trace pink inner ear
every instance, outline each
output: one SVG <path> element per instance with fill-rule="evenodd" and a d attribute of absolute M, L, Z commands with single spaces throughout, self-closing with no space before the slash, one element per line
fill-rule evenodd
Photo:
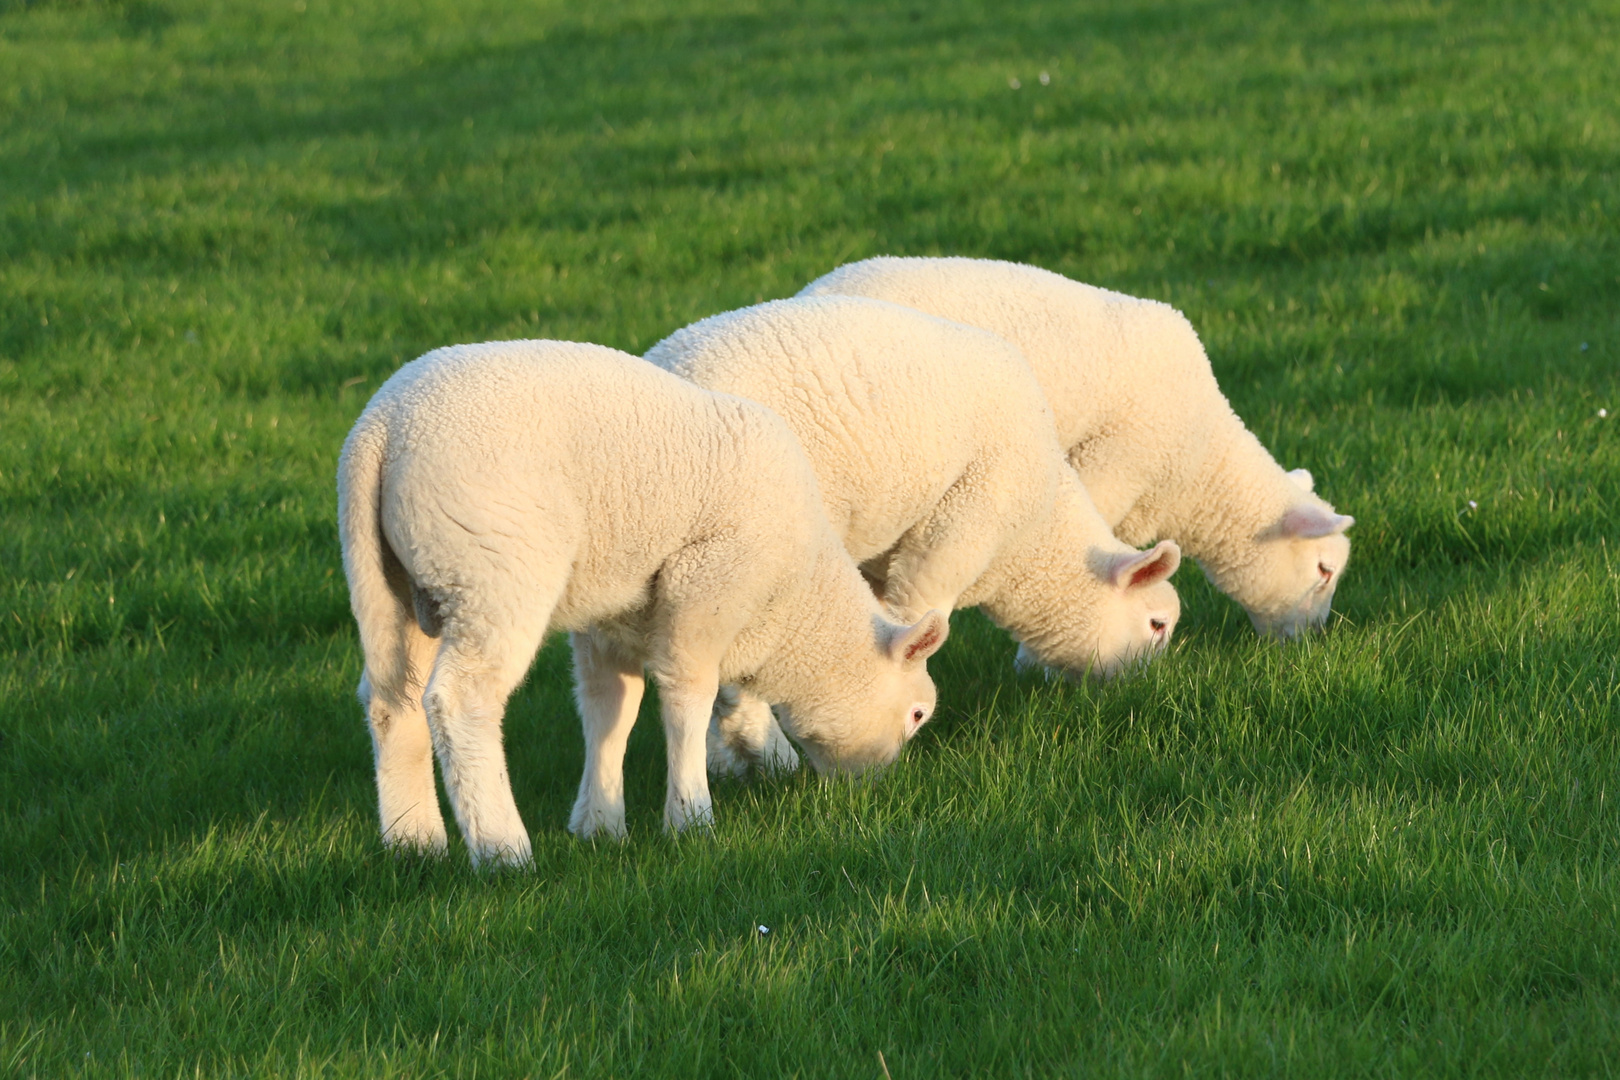
<path fill-rule="evenodd" d="M 1339 515 L 1331 510 L 1312 505 L 1295 506 L 1285 513 L 1282 524 L 1285 534 L 1303 539 L 1316 539 L 1342 532 L 1354 524 L 1354 518 L 1347 515 Z"/>
<path fill-rule="evenodd" d="M 1128 587 L 1137 587 L 1153 583 L 1168 577 L 1170 573 L 1170 562 L 1168 554 L 1162 554 L 1156 558 L 1134 569 L 1131 574 L 1128 583 Z"/>
<path fill-rule="evenodd" d="M 1173 541 L 1163 540 L 1151 551 L 1121 556 L 1116 563 L 1112 577 L 1116 587 L 1125 590 L 1152 584 L 1166 579 L 1173 574 L 1180 564 L 1180 549 Z"/>
<path fill-rule="evenodd" d="M 931 652 L 938 644 L 940 640 L 940 633 L 937 627 L 932 627 L 919 638 L 908 645 L 905 652 L 905 658 L 908 662 L 913 661 L 920 655 L 925 655 Z"/>

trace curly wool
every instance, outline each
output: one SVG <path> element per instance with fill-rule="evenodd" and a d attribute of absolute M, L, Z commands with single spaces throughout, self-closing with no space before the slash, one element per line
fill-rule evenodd
<path fill-rule="evenodd" d="M 659 685 L 670 759 L 666 822 L 675 829 L 710 816 L 703 738 L 719 683 L 743 681 L 789 704 L 790 730 L 825 768 L 859 768 L 892 760 L 935 696 L 923 664 L 946 632 L 940 615 L 909 629 L 889 623 L 825 518 L 813 471 L 793 434 L 778 417 L 757 404 L 695 387 L 627 354 L 593 345 L 522 340 L 440 349 L 404 366 L 376 393 L 345 442 L 337 479 L 344 563 L 366 662 L 360 690 L 373 735 L 383 833 L 389 843 L 442 851 L 446 834 L 434 792 L 429 733 L 463 834 L 476 861 L 527 862 L 531 845 L 512 799 L 499 730 L 504 705 L 549 629 L 574 630 L 576 685 L 587 740 L 586 769 L 571 825 L 582 834 L 624 832 L 622 757 L 648 668 Z"/>
<path fill-rule="evenodd" d="M 1308 472 L 1285 472 L 1237 417 L 1219 388 L 1203 348 L 1188 320 L 1168 305 L 1095 288 L 1034 267 L 985 259 L 879 257 L 841 267 L 803 288 L 801 297 L 845 295 L 882 299 L 986 329 L 1022 348 L 1052 407 L 1058 438 L 1097 506 L 1122 540 L 1137 545 L 1162 536 L 1176 539 L 1219 587 L 1243 605 L 1260 631 L 1287 637 L 1324 621 L 1348 556 L 1350 519 L 1313 494 Z"/>
<path fill-rule="evenodd" d="M 980 606 L 1043 664 L 1068 671 L 1109 673 L 1165 644 L 1180 609 L 1167 578 L 1180 558 L 1173 542 L 1143 554 L 1117 541 L 1064 460 L 1041 389 L 1018 349 L 993 335 L 900 306 L 856 297 L 780 300 L 715 316 L 680 330 L 648 351 L 647 360 L 704 387 L 757 400 L 782 415 L 809 455 L 830 520 L 848 550 L 879 585 L 891 610 L 905 619 L 925 610 Z"/>

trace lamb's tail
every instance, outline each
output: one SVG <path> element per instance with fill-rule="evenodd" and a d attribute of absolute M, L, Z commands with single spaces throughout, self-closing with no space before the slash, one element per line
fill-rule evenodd
<path fill-rule="evenodd" d="M 402 703 L 414 684 L 419 688 L 426 672 L 412 672 L 410 658 L 421 631 L 413 615 L 410 580 L 383 534 L 380 509 L 386 429 L 375 419 L 363 416 L 344 444 L 338 468 L 338 524 L 352 611 L 358 626 L 365 667 L 359 691 L 362 702 L 369 708 L 373 694 L 392 704 Z"/>

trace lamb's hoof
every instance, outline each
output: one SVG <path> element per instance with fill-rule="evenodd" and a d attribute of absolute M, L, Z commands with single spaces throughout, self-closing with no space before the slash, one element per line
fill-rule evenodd
<path fill-rule="evenodd" d="M 621 841 L 628 837 L 623 811 L 606 808 L 576 805 L 570 820 L 569 831 L 581 839 L 601 839 Z"/>
<path fill-rule="evenodd" d="M 712 804 L 707 800 L 690 803 L 678 800 L 672 800 L 666 805 L 665 824 L 666 830 L 672 833 L 690 833 L 696 831 L 712 829 L 714 822 Z"/>
<path fill-rule="evenodd" d="M 480 870 L 497 869 L 527 869 L 533 866 L 532 851 L 529 838 L 525 836 L 504 841 L 487 841 L 470 846 L 473 867 Z"/>
<path fill-rule="evenodd" d="M 399 859 L 410 860 L 416 859 L 427 860 L 444 859 L 448 853 L 448 841 L 441 841 L 437 843 L 424 843 L 409 839 L 390 838 L 384 837 L 384 849 L 389 855 Z"/>
<path fill-rule="evenodd" d="M 769 736 L 758 761 L 758 768 L 767 775 L 784 775 L 797 771 L 801 763 L 798 752 L 777 726 L 773 724 Z"/>
<path fill-rule="evenodd" d="M 383 834 L 382 840 L 385 848 L 391 854 L 403 857 L 443 858 L 448 852 L 448 838 L 442 827 L 436 832 L 407 832 L 397 829 Z"/>

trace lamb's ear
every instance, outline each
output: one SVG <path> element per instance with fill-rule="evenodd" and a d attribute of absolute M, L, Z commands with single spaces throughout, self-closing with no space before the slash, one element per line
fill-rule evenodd
<path fill-rule="evenodd" d="M 920 621 L 909 627 L 898 627 L 888 642 L 888 651 L 891 659 L 908 667 L 923 663 L 942 646 L 949 632 L 948 618 L 936 610 L 930 610 Z"/>
<path fill-rule="evenodd" d="M 1314 493 L 1314 479 L 1309 470 L 1302 468 L 1292 470 L 1287 473 L 1288 478 L 1307 493 Z"/>
<path fill-rule="evenodd" d="M 1168 579 L 1179 566 L 1181 555 L 1179 547 L 1173 540 L 1163 540 L 1149 550 L 1118 556 L 1111 567 L 1110 579 L 1115 588 L 1126 589 L 1144 587 Z"/>
<path fill-rule="evenodd" d="M 1281 531 L 1286 536 L 1302 539 L 1320 538 L 1343 532 L 1353 525 L 1355 520 L 1352 516 L 1337 514 L 1331 508 L 1315 504 L 1300 504 L 1291 508 L 1285 513 L 1281 523 Z"/>

